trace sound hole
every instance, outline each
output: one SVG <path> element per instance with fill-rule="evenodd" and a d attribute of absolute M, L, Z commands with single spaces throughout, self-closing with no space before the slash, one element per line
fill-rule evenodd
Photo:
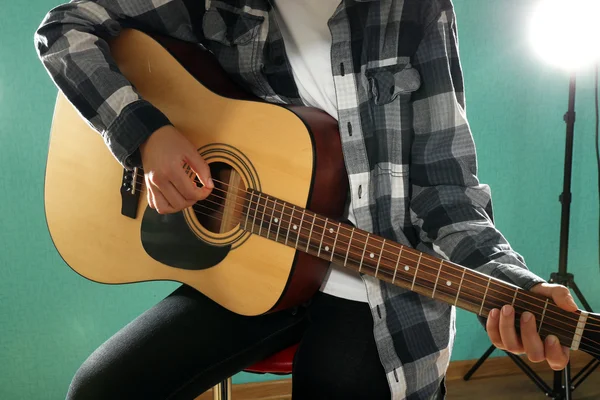
<path fill-rule="evenodd" d="M 199 206 L 195 207 L 196 216 L 199 222 L 208 230 L 214 233 L 226 233 L 236 228 L 239 224 L 243 215 L 244 207 L 243 199 L 245 198 L 246 188 L 240 174 L 230 166 L 224 163 L 218 162 L 214 162 L 209 164 L 215 187 L 209 197 L 199 203 Z"/>

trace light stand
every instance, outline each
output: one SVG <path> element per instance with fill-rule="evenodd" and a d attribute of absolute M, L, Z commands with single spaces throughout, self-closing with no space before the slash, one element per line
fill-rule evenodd
<path fill-rule="evenodd" d="M 568 249 L 570 216 L 572 163 L 575 116 L 576 75 L 573 71 L 570 78 L 569 91 L 568 110 L 564 116 L 566 124 L 566 137 L 564 171 L 563 191 L 559 197 L 561 205 L 561 218 L 559 264 L 558 272 L 552 273 L 549 282 L 563 285 L 573 290 L 586 311 L 592 312 L 591 307 L 576 284 L 572 273 L 567 272 Z M 570 364 L 562 371 L 556 371 L 552 388 L 537 375 L 519 356 L 505 352 L 527 376 L 549 397 L 556 400 L 571 400 L 571 393 L 600 365 L 600 361 L 594 359 L 589 363 L 575 376 L 571 378 Z M 496 347 L 492 345 L 466 374 L 463 379 L 468 381 L 475 372 L 491 354 Z"/>

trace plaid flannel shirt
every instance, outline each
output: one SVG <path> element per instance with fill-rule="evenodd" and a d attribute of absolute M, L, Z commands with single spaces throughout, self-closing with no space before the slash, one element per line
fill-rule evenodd
<path fill-rule="evenodd" d="M 528 271 L 521 256 L 514 251 L 493 224 L 490 190 L 478 181 L 475 148 L 466 115 L 462 73 L 459 60 L 456 21 L 451 0 L 343 0 L 328 22 L 332 37 L 331 59 L 337 100 L 339 127 L 350 185 L 349 195 L 358 227 L 526 288 L 544 281 Z M 97 0 L 76 1 L 57 7 L 46 16 L 34 38 L 41 59 L 55 83 L 102 137 L 118 161 L 126 165 L 141 143 L 154 131 L 170 121 L 139 95 L 117 70 L 105 40 L 117 36 L 122 28 L 131 27 L 205 45 L 234 80 L 268 102 L 302 104 L 285 51 L 283 40 L 269 0 Z M 453 307 L 363 275 L 373 316 L 376 343 L 394 399 L 432 399 L 437 393 L 449 363 L 455 331 L 455 312 Z"/>

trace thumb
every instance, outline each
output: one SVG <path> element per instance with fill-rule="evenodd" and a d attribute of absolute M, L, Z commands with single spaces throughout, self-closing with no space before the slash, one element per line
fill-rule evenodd
<path fill-rule="evenodd" d="M 568 288 L 562 285 L 542 283 L 534 287 L 532 291 L 550 298 L 555 302 L 557 306 L 567 311 L 577 311 L 578 307 L 573 298 Z"/>
<path fill-rule="evenodd" d="M 186 158 L 185 160 L 196 174 L 201 183 L 208 189 L 213 189 L 214 185 L 213 181 L 211 177 L 211 172 L 209 167 L 207 163 L 196 151 L 192 151 Z"/>
<path fill-rule="evenodd" d="M 558 306 L 562 308 L 567 311 L 577 311 L 578 307 L 573 298 L 568 288 L 561 286 L 557 286 L 552 292 L 552 298 Z"/>

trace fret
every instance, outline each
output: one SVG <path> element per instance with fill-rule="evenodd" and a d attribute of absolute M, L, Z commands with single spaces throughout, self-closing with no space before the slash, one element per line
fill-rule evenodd
<path fill-rule="evenodd" d="M 514 308 L 514 306 L 516 299 L 519 289 L 520 288 L 515 288 L 515 292 L 512 299 L 511 306 L 512 307 Z"/>
<path fill-rule="evenodd" d="M 403 251 L 403 247 L 401 247 L 400 250 L 395 267 L 394 276 L 393 274 L 392 285 L 394 282 L 396 277 L 397 271 L 401 257 L 402 251 Z"/>
<path fill-rule="evenodd" d="M 578 350 L 582 339 L 583 334 L 589 314 L 588 312 L 584 311 L 580 311 L 580 314 L 577 326 L 573 337 L 573 341 L 571 347 L 572 350 Z"/>
<path fill-rule="evenodd" d="M 268 229 L 266 238 L 268 239 L 274 217 L 276 206 L 276 199 L 274 199 L 273 202 L 273 207 L 271 217 L 269 221 Z M 274 239 L 277 240 L 277 239 L 278 238 Z"/>
<path fill-rule="evenodd" d="M 360 262 L 358 271 L 361 272 L 362 265 L 364 260 L 364 257 L 368 243 L 369 238 L 370 234 L 371 233 L 367 233 L 367 238 L 366 236 L 365 244 L 362 255 Z"/>
<path fill-rule="evenodd" d="M 285 245 L 289 244 L 288 243 L 289 236 L 292 226 L 295 210 L 295 206 L 294 204 L 291 212 L 290 219 L 288 226 L 288 228 L 285 241 Z M 283 210 L 282 212 L 282 220 L 283 218 Z M 285 206 L 285 203 L 284 204 Z"/>
<path fill-rule="evenodd" d="M 485 292 L 483 298 L 480 310 L 478 315 L 481 316 L 485 302 L 486 297 L 488 292 L 491 281 L 491 277 L 492 276 L 488 277 L 488 281 Z"/>
<path fill-rule="evenodd" d="M 307 242 L 306 251 L 308 252 L 310 244 L 311 237 L 313 232 L 315 220 L 316 220 L 316 214 L 313 214 L 313 220 L 311 224 L 311 225 Z"/>
<path fill-rule="evenodd" d="M 248 218 L 249 218 L 251 203 L 252 205 L 252 200 L 254 193 L 255 192 L 250 192 L 251 196 L 249 200 L 248 207 L 247 207 L 245 225 L 244 229 L 247 230 Z"/>
<path fill-rule="evenodd" d="M 380 265 L 380 263 L 384 249 L 386 239 L 383 239 L 382 246 L 380 252 L 380 253 L 377 264 L 375 274 L 374 276 L 377 277 L 378 270 Z"/>
<path fill-rule="evenodd" d="M 256 221 L 258 210 L 260 199 L 260 194 L 261 193 L 257 192 L 257 197 L 255 213 L 253 218 L 253 222 L 252 223 L 253 225 L 252 232 L 256 224 Z"/>
<path fill-rule="evenodd" d="M 538 329 L 538 334 L 540 333 L 543 322 L 547 308 L 548 304 L 548 299 L 546 299 L 545 304 L 540 321 Z"/>
<path fill-rule="evenodd" d="M 340 229 L 341 229 L 341 223 L 338 222 L 338 224 L 336 234 L 333 245 L 331 251 L 331 256 L 330 261 L 333 261 L 333 258 L 335 253 L 335 249 L 337 242 L 338 237 Z"/>
<path fill-rule="evenodd" d="M 264 224 L 264 219 L 266 210 L 266 206 L 268 199 L 268 195 L 265 195 L 265 204 L 264 209 L 262 213 L 260 227 L 259 225 L 259 230 L 258 234 L 260 237 L 262 229 L 262 228 Z M 257 207 L 257 209 L 259 205 L 258 203 Z"/>
<path fill-rule="evenodd" d="M 298 230 L 297 237 L 295 246 L 297 249 L 299 240 L 302 227 L 303 222 L 305 215 L 305 209 L 303 209 L 302 212 L 302 216 L 300 222 L 300 223 L 297 227 L 297 232 Z"/>
<path fill-rule="evenodd" d="M 439 269 L 438 267 L 438 272 L 434 286 L 432 294 L 432 298 L 434 298 L 435 293 L 438 283 L 439 278 L 443 264 L 443 260 L 441 260 L 440 265 Z"/>
<path fill-rule="evenodd" d="M 462 286 L 463 281 L 466 273 L 466 268 L 463 268 L 463 271 L 459 285 L 459 286 L 455 300 L 454 305 L 455 306 L 456 306 L 459 298 L 460 293 Z"/>
<path fill-rule="evenodd" d="M 284 213 L 285 205 L 287 203 L 283 202 L 282 205 L 281 215 L 278 222 L 278 227 L 275 240 L 277 241 L 279 240 L 279 236 L 281 225 L 282 227 Z M 287 240 L 286 243 L 287 245 Z"/>
<path fill-rule="evenodd" d="M 420 252 L 416 267 L 415 271 L 414 276 L 411 287 L 411 291 L 413 291 L 415 285 L 418 272 L 422 255 Z"/>
<path fill-rule="evenodd" d="M 346 266 L 349 253 L 351 246 L 353 235 L 355 230 L 356 229 L 352 228 L 350 237 L 348 242 L 348 246 L 344 262 L 344 266 Z"/>
<path fill-rule="evenodd" d="M 326 218 L 325 221 L 323 228 L 322 236 L 320 241 L 319 246 L 317 257 L 321 256 L 320 255 L 321 249 L 322 249 L 322 245 L 326 229 L 327 221 L 328 223 L 328 218 Z"/>

